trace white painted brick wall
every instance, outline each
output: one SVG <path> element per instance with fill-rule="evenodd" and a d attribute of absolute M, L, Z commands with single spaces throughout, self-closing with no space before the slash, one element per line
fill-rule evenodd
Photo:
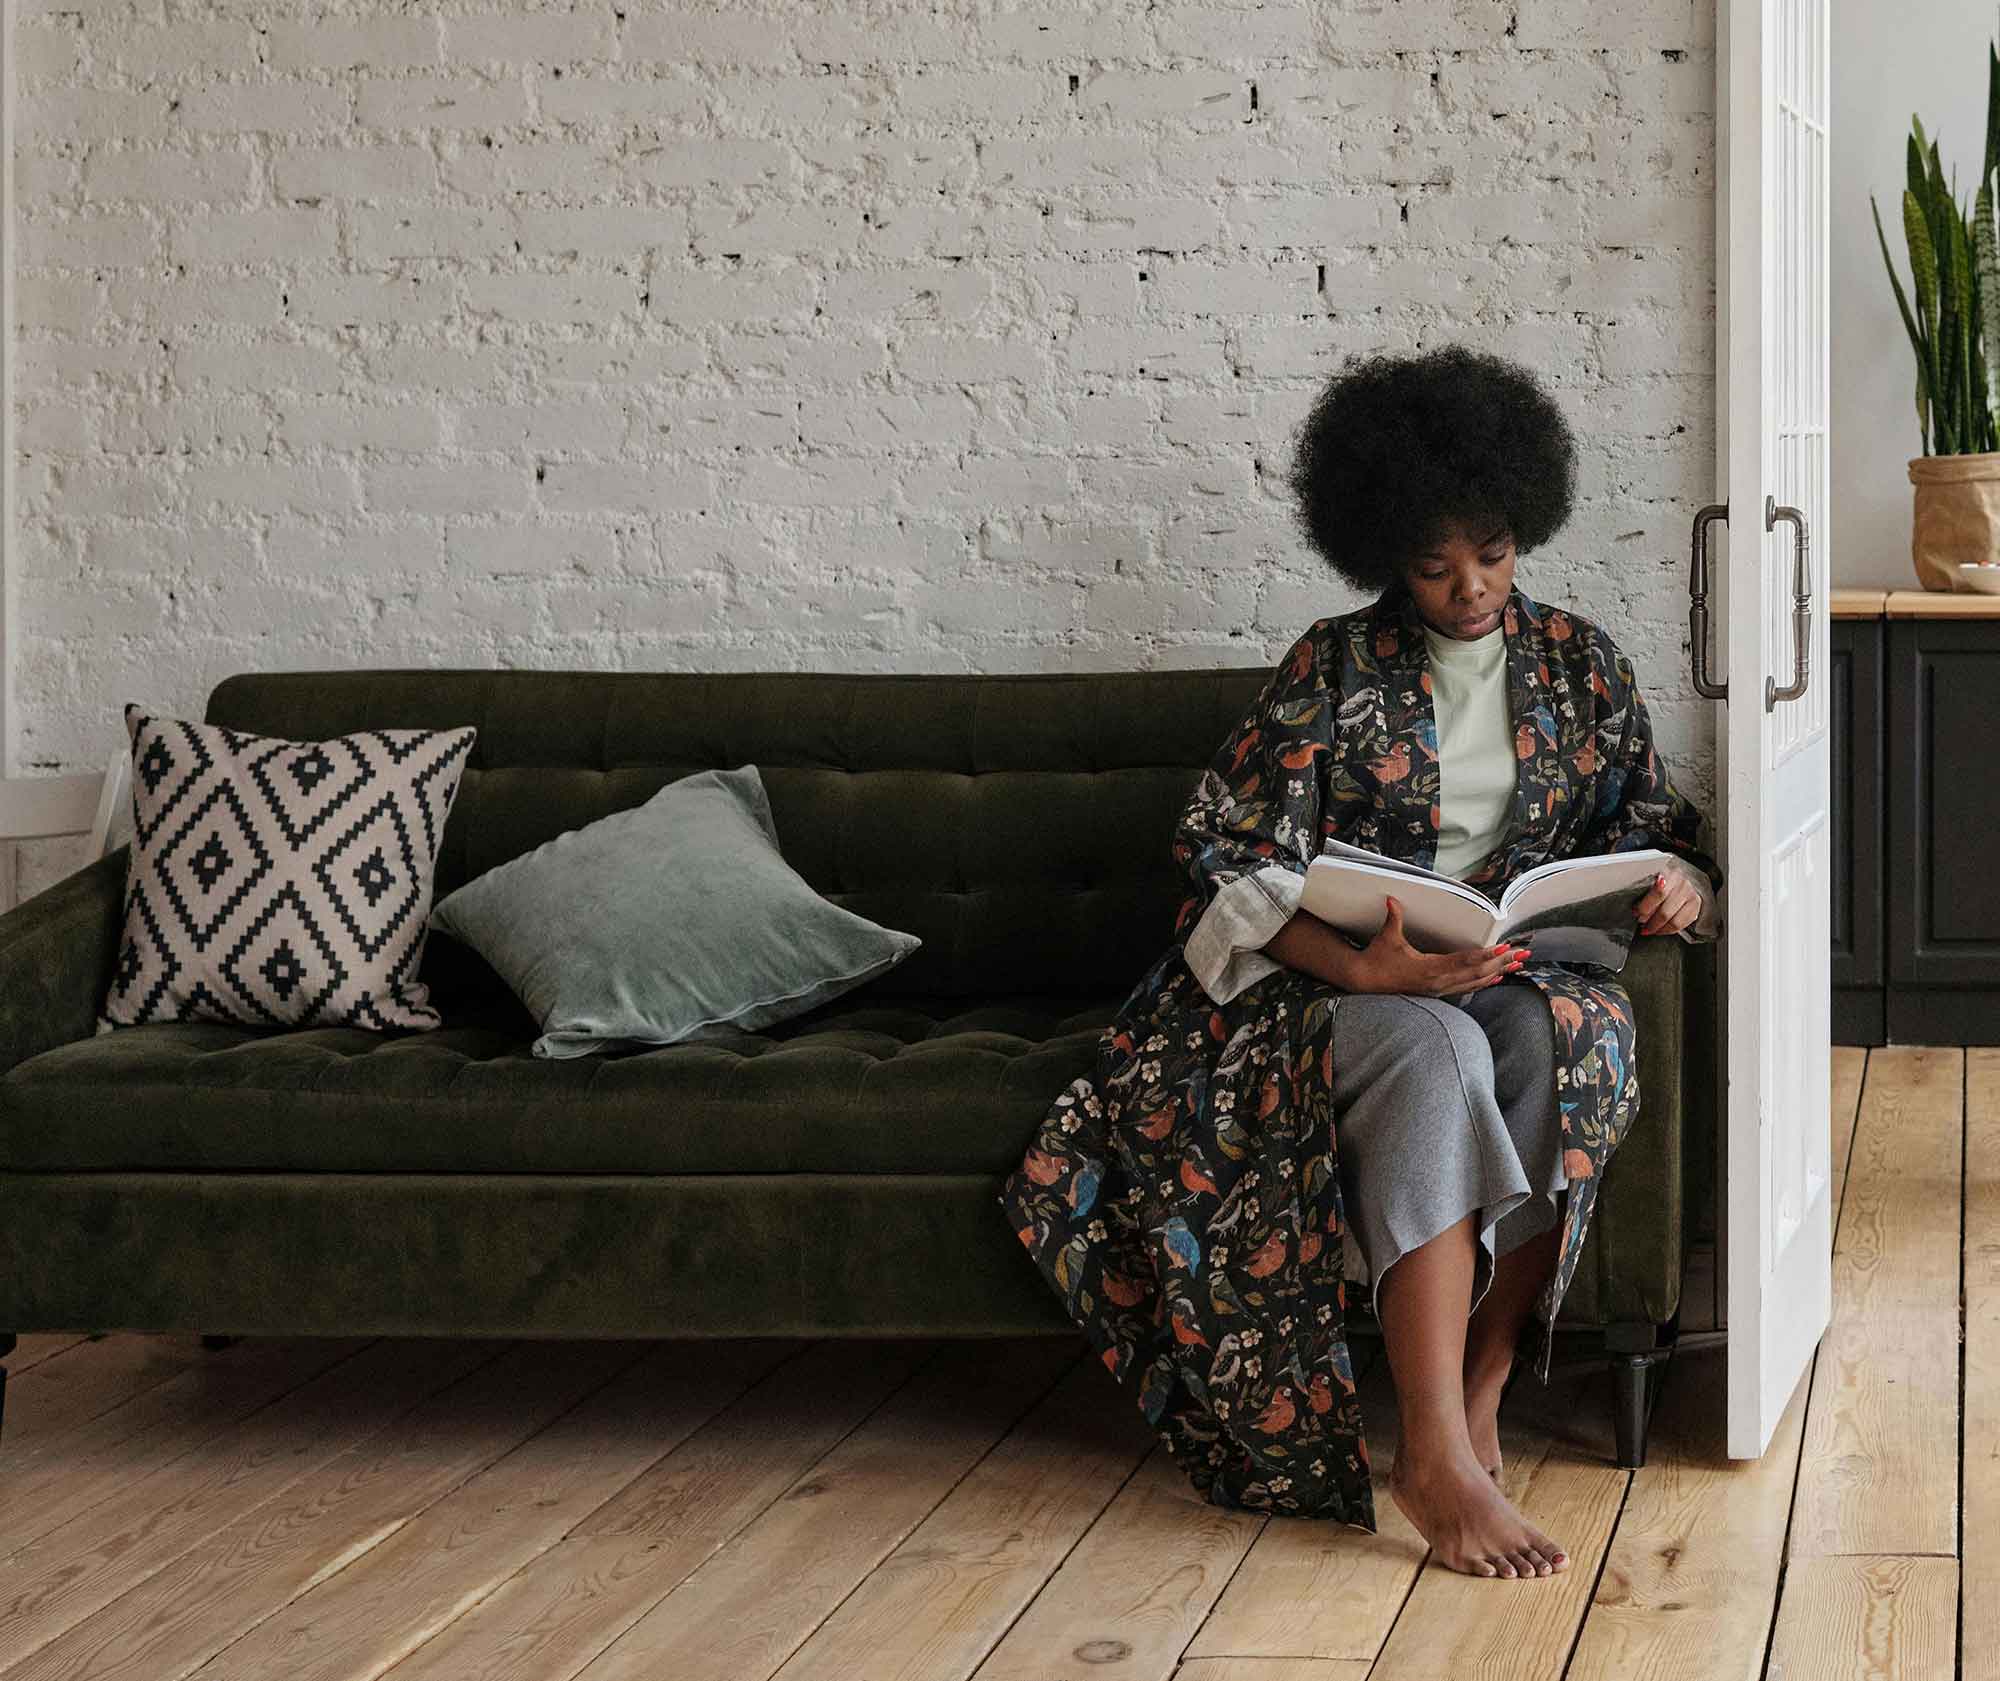
<path fill-rule="evenodd" d="M 1713 15 L 1695 0 L 1399 0 L 1398 5 L 1085 0 L 1001 10 L 987 0 L 334 0 L 18 0 L 20 763 L 30 773 L 96 766 L 121 739 L 124 701 L 198 716 L 211 685 L 235 670 L 354 665 L 1024 671 L 1268 663 L 1310 618 L 1360 604 L 1303 549 L 1282 490 L 1292 427 L 1344 353 L 1462 340 L 1531 362 L 1557 389 L 1583 441 L 1582 498 L 1572 525 L 1520 567 L 1525 589 L 1608 621 L 1636 660 L 1672 763 L 1704 805 L 1714 794 L 1707 709 L 1686 682 L 1685 534 L 1713 490 Z M 23 895 L 74 866 L 72 844 L 23 848 Z"/>

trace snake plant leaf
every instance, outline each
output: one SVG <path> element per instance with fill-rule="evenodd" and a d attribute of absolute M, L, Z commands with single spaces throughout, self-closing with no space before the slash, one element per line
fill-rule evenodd
<path fill-rule="evenodd" d="M 1991 180 L 1983 181 L 1975 200 L 1974 231 L 1981 339 L 1979 406 L 1986 411 L 1989 435 L 1995 426 L 1990 383 L 1993 356 L 2000 353 L 2000 232 L 1996 226 Z"/>
<path fill-rule="evenodd" d="M 1923 344 L 1918 325 L 1913 316 L 1905 293 L 1887 247 L 1876 200 L 1871 192 L 1870 203 L 1879 245 L 1899 310 L 1914 352 L 1921 363 L 1923 353 Z"/>
<path fill-rule="evenodd" d="M 1981 173 L 1982 181 L 1989 179 L 2000 162 L 2000 53 L 1989 41 L 1989 77 L 1985 148 Z"/>
<path fill-rule="evenodd" d="M 1948 221 L 1934 230 L 1940 287 L 1934 350 L 1933 373 L 1934 417 L 1939 453 L 1958 453 L 1961 447 L 1959 435 L 1961 412 L 1958 359 L 1962 354 L 1960 335 L 1962 317 L 1955 291 L 1955 272 Z"/>
<path fill-rule="evenodd" d="M 1926 385 L 1924 339 L 1911 309 L 1888 249 L 1876 200 L 1871 192 L 1870 205 L 1878 242 L 1896 301 L 1917 365 L 1914 400 L 1919 422 L 1921 453 L 1930 454 L 1930 432 Z"/>
<path fill-rule="evenodd" d="M 1924 156 L 1924 183 L 1919 195 L 1920 203 L 1927 213 L 1934 249 L 1943 250 L 1943 203 L 1948 193 L 1943 176 L 1941 160 L 1935 141 L 1929 143 Z"/>
<path fill-rule="evenodd" d="M 1961 422 L 1962 449 L 1975 450 L 1983 431 L 1984 412 L 1983 387 L 1978 370 L 1978 349 L 1982 332 L 1980 311 L 1981 302 L 1973 258 L 1971 210 L 1969 206 L 1961 211 L 1956 224 L 1955 242 L 1960 270 L 1961 294 L 1963 298 L 1964 388 Z"/>
<path fill-rule="evenodd" d="M 1940 452 L 1958 454 L 1964 449 L 1963 430 L 1964 417 L 1963 378 L 1965 299 L 1958 283 L 1954 228 L 1959 220 L 1945 176 L 1936 140 L 1932 140 L 1928 152 L 1929 197 L 1926 206 L 1939 280 L 1936 406 Z"/>
<path fill-rule="evenodd" d="M 1960 286 L 1960 274 L 1953 228 L 1955 218 L 1947 215 L 1939 219 L 1940 225 L 1936 230 L 1936 257 L 1939 288 L 1938 320 L 1941 328 L 1962 318 L 1966 297 Z"/>
<path fill-rule="evenodd" d="M 1932 248 L 1941 270 L 1948 270 L 1950 259 L 1950 201 L 1936 144 L 1932 141 L 1928 156 L 1927 192 L 1919 198 L 1926 213 Z"/>
<path fill-rule="evenodd" d="M 1977 451 L 1989 450 L 1993 423 L 1987 360 L 1985 325 L 1989 292 L 1978 269 L 1974 210 L 1967 218 L 1967 242 L 1971 252 L 1971 298 L 1968 322 L 1968 391 L 1967 448 Z"/>
<path fill-rule="evenodd" d="M 1972 448 L 1975 417 L 1973 405 L 1973 345 L 1978 326 L 1972 275 L 1972 263 L 1967 217 L 1954 199 L 1950 224 L 1955 331 L 1954 356 L 1951 372 L 1955 388 L 1956 427 L 1961 451 Z"/>
<path fill-rule="evenodd" d="M 1977 257 L 1977 219 L 1978 193 L 1962 218 L 1959 242 L 1964 251 L 1966 303 L 1965 340 L 1965 401 L 1963 421 L 1964 449 L 1982 450 L 1990 421 L 1987 396 L 1987 381 L 1983 351 L 1986 299 Z"/>
<path fill-rule="evenodd" d="M 1913 277 L 1912 289 L 1919 319 L 1924 325 L 1927 335 L 1934 329 L 1938 313 L 1938 283 L 1937 266 L 1928 224 L 1917 196 L 1906 187 L 1903 198 L 1904 225 Z"/>
<path fill-rule="evenodd" d="M 1976 274 L 1982 306 L 1981 325 L 1988 349 L 2000 349 L 2000 230 L 1996 230 L 1995 209 L 1991 181 L 1983 182 L 1975 199 L 1973 226 Z"/>
<path fill-rule="evenodd" d="M 1937 354 L 1937 378 L 1935 383 L 1933 412 L 1937 452 L 1941 454 L 1953 454 L 1959 451 L 1956 396 L 1957 382 L 1954 376 L 1954 360 L 1957 349 L 1955 338 L 1956 322 L 1948 320 L 1941 323 Z"/>
<path fill-rule="evenodd" d="M 1913 277 L 1912 288 L 1921 329 L 1918 348 L 1920 368 L 1924 377 L 1927 400 L 1934 412 L 1940 400 L 1938 349 L 1938 276 L 1927 222 L 1916 195 L 1906 188 L 1903 200 L 1904 225 Z"/>

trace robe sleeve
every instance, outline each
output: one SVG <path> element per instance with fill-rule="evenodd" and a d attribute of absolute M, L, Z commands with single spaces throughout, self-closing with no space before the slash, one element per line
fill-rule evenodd
<path fill-rule="evenodd" d="M 1675 788 L 1666 765 L 1656 750 L 1652 722 L 1629 658 L 1606 639 L 1602 670 L 1610 696 L 1609 729 L 1600 732 L 1600 744 L 1615 734 L 1615 744 L 1596 782 L 1596 810 L 1576 854 L 1584 856 L 1654 847 L 1675 855 L 1674 865 L 1701 892 L 1701 908 L 1694 922 L 1676 932 L 1689 944 L 1715 940 L 1723 929 L 1717 899 L 1726 878 L 1718 861 L 1699 845 L 1702 811 Z"/>
<path fill-rule="evenodd" d="M 1281 659 L 1258 698 L 1204 770 L 1176 827 L 1171 855 L 1191 888 L 1175 925 L 1188 967 L 1214 1002 L 1223 1003 L 1282 966 L 1260 950 L 1297 912 L 1307 866 L 1317 853 L 1337 697 L 1329 686 L 1318 624 L 1303 634 Z"/>

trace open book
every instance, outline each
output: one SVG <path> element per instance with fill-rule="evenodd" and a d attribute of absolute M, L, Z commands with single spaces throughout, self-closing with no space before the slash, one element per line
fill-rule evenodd
<path fill-rule="evenodd" d="M 1535 957 L 1562 962 L 1586 962 L 1622 970 L 1638 928 L 1636 908 L 1671 855 L 1657 847 L 1554 860 L 1522 873 L 1507 885 L 1497 905 L 1478 889 L 1444 874 L 1331 839 L 1308 867 L 1300 907 L 1352 937 L 1371 940 L 1386 921 L 1386 898 L 1393 894 L 1402 905 L 1405 937 L 1419 951 L 1444 952 L 1498 944 L 1504 938 L 1528 947 Z"/>

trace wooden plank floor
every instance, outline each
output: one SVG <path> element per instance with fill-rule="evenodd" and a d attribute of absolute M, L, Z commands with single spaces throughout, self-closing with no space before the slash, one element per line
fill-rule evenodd
<path fill-rule="evenodd" d="M 1382 1681 L 1912 1677 L 2000 1681 L 2000 1049 L 1834 1048 L 1835 1318 L 1764 1457 L 1737 1463 L 1723 1454 L 1723 1352 L 1689 1327 L 1713 1323 L 1713 1257 L 1691 1266 L 1684 1343 L 1665 1373 L 1644 1469 L 1615 1467 L 1607 1370 L 1580 1342 L 1546 1389 L 1517 1373 L 1501 1416 L 1508 1492 L 1572 1553 L 1567 1573 L 1522 1581 L 1469 1578 L 1438 1566 L 1380 1485 L 1395 1446 L 1394 1395 L 1376 1337 L 1356 1337 L 1382 1530 L 1261 1517 L 1200 1502 L 1082 1341 L 607 1343 L 250 1339 L 209 1351 L 194 1337 L 33 1333 L 12 1356 L 0 1457 L 0 1681 L 571 1681 Z"/>

